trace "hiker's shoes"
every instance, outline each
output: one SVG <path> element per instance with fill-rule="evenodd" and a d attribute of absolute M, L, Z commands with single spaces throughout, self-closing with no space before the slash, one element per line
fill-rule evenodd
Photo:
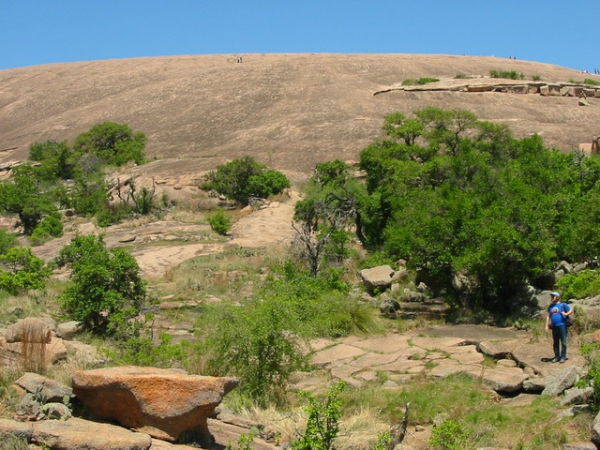
<path fill-rule="evenodd" d="M 566 362 L 566 358 L 561 358 L 559 362 L 562 364 Z"/>
<path fill-rule="evenodd" d="M 549 362 L 554 363 L 558 363 L 560 360 L 560 358 L 556 357 L 554 358 Z"/>

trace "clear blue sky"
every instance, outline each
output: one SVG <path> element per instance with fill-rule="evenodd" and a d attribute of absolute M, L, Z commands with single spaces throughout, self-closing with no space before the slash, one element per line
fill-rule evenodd
<path fill-rule="evenodd" d="M 397 53 L 458 54 L 508 57 L 549 63 L 591 72 L 600 66 L 600 50 L 597 21 L 600 16 L 600 0 L 573 0 L 561 2 L 548 0 L 201 0 L 0 0 L 0 69 L 52 63 L 151 56 L 217 54 L 274 53 Z"/>

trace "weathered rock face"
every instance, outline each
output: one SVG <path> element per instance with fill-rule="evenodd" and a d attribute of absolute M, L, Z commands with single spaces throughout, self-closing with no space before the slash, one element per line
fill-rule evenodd
<path fill-rule="evenodd" d="M 35 373 L 26 373 L 13 383 L 30 393 L 35 394 L 46 402 L 55 402 L 63 400 L 65 396 L 69 398 L 72 396 L 72 389 L 57 381 L 45 377 Z"/>
<path fill-rule="evenodd" d="M 361 270 L 360 275 L 366 288 L 370 293 L 374 293 L 378 289 L 382 291 L 386 289 L 391 285 L 393 276 L 395 272 L 389 265 L 385 265 Z"/>
<path fill-rule="evenodd" d="M 51 328 L 46 322 L 40 319 L 31 317 L 29 318 L 21 319 L 7 328 L 6 335 L 6 340 L 10 343 L 19 342 L 42 343 L 50 343 L 52 339 Z"/>
<path fill-rule="evenodd" d="M 6 419 L 0 419 L 0 436 L 6 436 L 13 435 L 26 440 L 29 443 L 47 446 L 43 448 L 59 449 L 118 450 L 148 450 L 152 445 L 152 439 L 146 434 L 132 432 L 116 426 L 91 422 L 80 419 L 73 418 L 66 421 L 59 421 L 55 420 L 25 423 Z"/>
<path fill-rule="evenodd" d="M 128 366 L 75 372 L 72 377 L 73 390 L 76 396 L 80 399 L 93 415 L 100 419 L 115 420 L 124 426 L 149 434 L 154 437 L 175 442 L 183 432 L 189 432 L 197 436 L 203 446 L 210 446 L 212 440 L 207 424 L 207 419 L 226 394 L 238 385 L 238 380 L 234 378 L 212 377 L 185 374 L 179 371 L 146 367 Z"/>

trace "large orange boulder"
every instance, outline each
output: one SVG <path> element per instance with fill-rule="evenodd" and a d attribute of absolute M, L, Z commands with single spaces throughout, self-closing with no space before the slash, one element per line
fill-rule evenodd
<path fill-rule="evenodd" d="M 126 366 L 75 372 L 72 377 L 72 384 L 74 393 L 90 411 L 93 416 L 99 419 L 116 421 L 122 425 L 164 440 L 175 441 L 185 432 L 192 433 L 203 447 L 209 447 L 212 443 L 212 438 L 208 429 L 207 420 L 226 394 L 238 385 L 238 380 L 234 378 L 214 377 L 187 374 L 181 371 L 146 367 Z"/>

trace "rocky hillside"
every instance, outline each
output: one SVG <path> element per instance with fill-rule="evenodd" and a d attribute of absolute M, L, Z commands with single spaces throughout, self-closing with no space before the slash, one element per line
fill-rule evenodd
<path fill-rule="evenodd" d="M 126 123 L 136 130 L 144 131 L 148 138 L 148 153 L 157 160 L 138 169 L 148 176 L 167 177 L 195 176 L 229 159 L 247 155 L 286 173 L 294 180 L 304 179 L 317 162 L 334 159 L 357 159 L 360 151 L 378 135 L 384 114 L 399 111 L 407 114 L 426 106 L 469 109 L 480 118 L 509 124 L 517 138 L 538 132 L 548 145 L 568 152 L 600 133 L 600 98 L 588 98 L 588 106 L 579 106 L 577 98 L 493 92 L 427 91 L 389 90 L 404 80 L 426 77 L 452 78 L 458 75 L 488 76 L 491 70 L 520 72 L 530 81 L 535 75 L 545 82 L 565 82 L 598 76 L 547 64 L 491 57 L 389 54 L 383 55 L 287 54 L 247 54 L 239 64 L 237 55 L 217 55 L 146 58 L 47 65 L 0 71 L 0 163 L 27 158 L 29 143 L 49 139 L 70 140 L 97 123 L 107 120 Z"/>

